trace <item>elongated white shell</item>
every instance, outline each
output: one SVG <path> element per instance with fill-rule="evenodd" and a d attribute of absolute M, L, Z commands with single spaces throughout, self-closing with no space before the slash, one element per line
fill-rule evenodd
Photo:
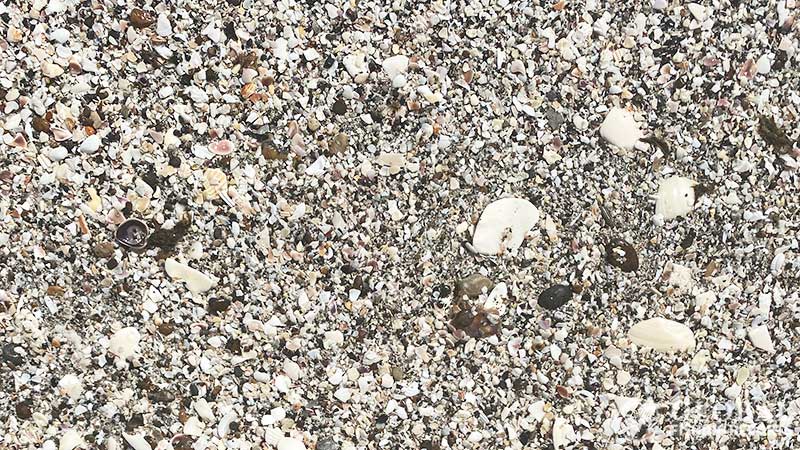
<path fill-rule="evenodd" d="M 478 253 L 489 255 L 494 255 L 499 253 L 503 247 L 509 250 L 514 250 L 520 247 L 526 234 L 537 222 L 539 218 L 539 213 L 537 208 L 527 200 L 518 198 L 503 198 L 488 205 L 482 214 L 476 226 L 473 238 L 473 246 Z"/>
<path fill-rule="evenodd" d="M 695 347 L 695 338 L 691 329 L 686 325 L 670 320 L 662 318 L 652 318 L 638 323 L 629 330 L 629 337 L 632 342 L 640 346 L 652 348 L 660 352 L 687 351 Z"/>
<path fill-rule="evenodd" d="M 214 285 L 214 281 L 207 275 L 185 264 L 179 262 L 172 258 L 168 258 L 165 262 L 165 269 L 168 275 L 174 279 L 185 281 L 187 288 L 194 293 L 201 293 L 209 290 Z"/>
<path fill-rule="evenodd" d="M 656 213 L 661 215 L 668 220 L 685 215 L 692 211 L 695 201 L 694 187 L 697 183 L 689 179 L 678 176 L 673 177 L 663 180 L 660 184 L 656 200 Z"/>

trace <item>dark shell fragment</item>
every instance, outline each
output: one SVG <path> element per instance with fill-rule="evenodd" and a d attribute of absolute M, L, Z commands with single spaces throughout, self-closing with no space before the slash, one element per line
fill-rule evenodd
<path fill-rule="evenodd" d="M 614 238 L 606 246 L 606 259 L 612 266 L 620 268 L 624 272 L 631 272 L 636 271 L 639 267 L 639 261 L 638 256 L 634 247 L 623 240 L 618 238 Z"/>

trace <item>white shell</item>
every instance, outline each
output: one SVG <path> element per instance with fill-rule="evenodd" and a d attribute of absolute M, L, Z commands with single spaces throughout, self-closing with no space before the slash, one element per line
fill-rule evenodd
<path fill-rule="evenodd" d="M 473 236 L 473 246 L 477 252 L 487 255 L 494 255 L 500 253 L 501 249 L 515 250 L 520 247 L 526 234 L 537 222 L 539 218 L 539 213 L 537 208 L 527 200 L 518 198 L 504 198 L 496 201 L 488 205 L 480 217 Z M 507 230 L 511 230 L 509 235 L 505 237 Z"/>
<path fill-rule="evenodd" d="M 641 402 L 640 398 L 632 397 L 627 397 L 619 396 L 615 395 L 613 398 L 619 412 L 622 417 L 626 415 L 637 408 Z"/>
<path fill-rule="evenodd" d="M 134 355 L 137 350 L 141 336 L 137 329 L 132 327 L 127 327 L 122 329 L 121 329 L 112 335 L 109 341 L 109 352 L 124 360 Z"/>
<path fill-rule="evenodd" d="M 150 445 L 144 438 L 141 434 L 132 435 L 123 433 L 123 437 L 128 444 L 135 450 L 152 450 Z"/>
<path fill-rule="evenodd" d="M 621 108 L 612 108 L 606 116 L 600 128 L 600 134 L 602 138 L 611 144 L 628 150 L 632 150 L 637 142 L 644 136 L 640 129 L 631 112 Z"/>
<path fill-rule="evenodd" d="M 59 450 L 72 450 L 84 444 L 82 435 L 74 429 L 70 429 L 65 432 L 62 436 L 59 441 Z"/>
<path fill-rule="evenodd" d="M 92 134 L 94 135 L 89 136 L 83 141 L 79 147 L 79 150 L 83 153 L 88 154 L 92 154 L 96 152 L 99 148 L 101 144 L 101 138 L 96 134 Z"/>
<path fill-rule="evenodd" d="M 653 348 L 655 350 L 660 352 L 687 351 L 695 347 L 695 338 L 691 329 L 686 325 L 670 320 L 662 318 L 652 318 L 638 323 L 630 329 L 628 335 L 632 342 L 640 346 Z"/>
<path fill-rule="evenodd" d="M 214 281 L 207 275 L 185 264 L 179 262 L 172 258 L 168 258 L 165 262 L 165 269 L 168 275 L 174 279 L 181 280 L 185 282 L 188 289 L 194 293 L 200 293 L 208 291 L 214 285 Z"/>
<path fill-rule="evenodd" d="M 748 335 L 752 343 L 755 347 L 773 354 L 775 349 L 767 326 L 763 325 L 748 329 Z"/>
<path fill-rule="evenodd" d="M 60 380 L 58 384 L 59 390 L 62 395 L 67 395 L 73 400 L 79 398 L 83 390 L 81 379 L 74 374 L 67 374 Z"/>
<path fill-rule="evenodd" d="M 277 446 L 277 450 L 307 450 L 304 444 L 301 440 L 293 438 L 287 437 L 283 437 L 278 441 Z"/>
<path fill-rule="evenodd" d="M 397 55 L 387 58 L 383 61 L 382 66 L 383 70 L 387 73 L 389 79 L 392 80 L 397 76 L 405 73 L 408 67 L 409 63 L 409 58 L 404 55 Z"/>
<path fill-rule="evenodd" d="M 692 211 L 695 201 L 694 187 L 697 183 L 689 179 L 678 176 L 674 176 L 664 180 L 660 184 L 656 199 L 656 213 L 668 220 L 685 215 Z"/>

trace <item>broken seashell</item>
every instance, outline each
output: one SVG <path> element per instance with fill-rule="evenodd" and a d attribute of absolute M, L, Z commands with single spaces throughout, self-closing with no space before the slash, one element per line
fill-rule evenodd
<path fill-rule="evenodd" d="M 179 262 L 172 258 L 168 258 L 165 262 L 165 269 L 168 275 L 174 279 L 184 281 L 188 289 L 194 293 L 200 293 L 208 291 L 216 283 L 209 276 L 185 264 Z"/>
<path fill-rule="evenodd" d="M 137 219 L 129 219 L 120 224 L 115 233 L 115 238 L 118 243 L 126 248 L 135 249 L 143 249 L 147 244 L 147 240 L 149 233 L 149 228 L 144 222 Z"/>
<path fill-rule="evenodd" d="M 639 267 L 639 261 L 638 256 L 634 248 L 625 241 L 619 238 L 613 238 L 606 246 L 606 260 L 613 266 L 619 268 L 624 272 L 631 272 L 636 271 Z"/>
<path fill-rule="evenodd" d="M 234 149 L 234 144 L 229 140 L 225 139 L 213 143 L 209 145 L 209 150 L 213 153 L 217 155 L 226 155 L 231 153 Z"/>
<path fill-rule="evenodd" d="M 696 346 L 694 334 L 691 329 L 686 325 L 670 320 L 662 318 L 652 318 L 638 323 L 630 329 L 628 335 L 632 342 L 640 346 L 649 347 L 660 352 L 687 351 L 692 349 Z"/>
<path fill-rule="evenodd" d="M 656 213 L 668 220 L 685 215 L 692 211 L 695 201 L 695 187 L 697 183 L 690 179 L 678 176 L 673 176 L 661 182 L 656 197 Z"/>
<path fill-rule="evenodd" d="M 501 253 L 503 249 L 514 250 L 520 247 L 528 231 L 537 223 L 539 216 L 538 209 L 527 200 L 519 198 L 503 198 L 488 205 L 481 215 L 474 232 L 472 245 L 478 253 L 489 255 L 494 255 Z"/>

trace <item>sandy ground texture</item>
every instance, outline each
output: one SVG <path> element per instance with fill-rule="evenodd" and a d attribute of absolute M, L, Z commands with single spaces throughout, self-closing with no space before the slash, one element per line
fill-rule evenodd
<path fill-rule="evenodd" d="M 798 1 L 513 1 L 509 0 L 431 1 L 78 0 L 14 0 L 0 2 L 0 449 L 204 450 L 489 449 L 800 449 L 800 256 Z"/>

